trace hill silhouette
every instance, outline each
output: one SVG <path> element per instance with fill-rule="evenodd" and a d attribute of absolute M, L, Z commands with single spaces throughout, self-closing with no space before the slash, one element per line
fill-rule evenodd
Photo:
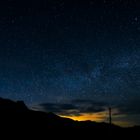
<path fill-rule="evenodd" d="M 81 136 L 84 134 L 88 133 L 89 134 L 85 136 L 89 136 L 94 134 L 94 137 L 103 134 L 110 136 L 110 135 L 127 134 L 125 135 L 137 133 L 140 127 L 124 128 L 114 125 L 110 125 L 106 123 L 98 123 L 90 121 L 80 121 L 82 122 L 72 120 L 68 118 L 63 118 L 59 116 L 52 113 L 47 113 L 39 111 L 30 110 L 24 103 L 23 101 L 19 101 L 15 102 L 8 99 L 6 99 L 0 98 L 0 125 L 2 130 L 6 130 L 7 132 L 12 130 L 15 129 L 15 131 L 20 130 L 26 132 L 27 130 L 29 131 L 33 131 L 39 133 L 46 133 L 58 131 L 62 130 L 67 132 L 68 133 L 74 134 L 74 133 L 78 134 L 78 131 L 80 131 L 79 136 Z M 85 133 L 80 133 L 83 132 Z"/>

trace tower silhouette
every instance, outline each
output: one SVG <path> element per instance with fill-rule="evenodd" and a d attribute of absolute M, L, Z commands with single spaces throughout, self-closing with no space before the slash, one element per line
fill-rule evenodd
<path fill-rule="evenodd" d="M 109 108 L 109 123 L 111 126 L 112 122 L 112 110 L 110 106 Z"/>

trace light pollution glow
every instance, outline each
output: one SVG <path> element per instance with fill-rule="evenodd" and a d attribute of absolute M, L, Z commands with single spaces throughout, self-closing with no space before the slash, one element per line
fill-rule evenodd
<path fill-rule="evenodd" d="M 108 116 L 108 112 L 106 111 L 102 112 L 96 113 L 81 113 L 81 114 L 76 116 L 74 115 L 69 116 L 61 115 L 59 116 L 69 118 L 76 121 L 86 121 L 88 120 L 98 122 L 104 122 L 108 123 L 109 121 Z M 126 121 L 128 120 L 124 121 L 120 121 L 122 117 L 123 118 L 128 117 L 125 115 L 117 115 L 115 116 L 116 115 L 112 116 L 112 123 L 120 126 L 125 127 L 133 126 L 133 123 Z"/>
<path fill-rule="evenodd" d="M 73 115 L 69 116 L 61 116 L 63 117 L 67 117 L 74 120 L 82 121 L 89 120 L 99 122 L 106 121 L 107 120 L 106 115 L 107 117 L 107 112 L 102 112 L 98 113 L 81 113 L 80 115 L 76 116 Z"/>

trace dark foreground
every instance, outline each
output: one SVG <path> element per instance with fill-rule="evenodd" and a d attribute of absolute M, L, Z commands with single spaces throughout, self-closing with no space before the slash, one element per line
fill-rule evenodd
<path fill-rule="evenodd" d="M 10 100 L 0 98 L 0 130 L 1 134 L 5 134 L 6 133 L 7 135 L 11 134 L 16 136 L 20 135 L 19 139 L 29 135 L 33 137 L 36 136 L 43 137 L 44 139 L 49 138 L 49 139 L 54 137 L 55 138 L 75 139 L 76 137 L 81 138 L 88 138 L 93 139 L 97 138 L 112 139 L 126 137 L 124 138 L 129 137 L 135 138 L 135 137 L 139 138 L 140 128 L 140 127 L 122 128 L 118 126 L 106 124 L 107 123 L 97 123 L 89 121 L 80 122 L 71 120 L 72 119 L 64 118 L 60 117 L 52 113 L 46 113 L 37 111 L 29 110 L 25 105 L 23 102 L 14 102 Z"/>

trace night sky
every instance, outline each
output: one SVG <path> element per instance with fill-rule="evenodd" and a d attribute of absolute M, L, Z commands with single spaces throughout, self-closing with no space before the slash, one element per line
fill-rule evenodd
<path fill-rule="evenodd" d="M 132 125 L 140 125 L 140 9 L 140 4 L 139 0 L 87 0 L 83 1 L 45 0 L 27 1 L 29 2 L 10 0 L 0 1 L 0 97 L 7 98 L 14 100 L 22 100 L 30 107 L 35 109 L 49 112 L 53 112 L 59 115 L 68 117 L 79 120 L 84 120 L 88 119 L 98 121 L 107 121 L 107 110 L 110 105 L 113 110 L 113 119 L 114 123 L 125 126 Z"/>

